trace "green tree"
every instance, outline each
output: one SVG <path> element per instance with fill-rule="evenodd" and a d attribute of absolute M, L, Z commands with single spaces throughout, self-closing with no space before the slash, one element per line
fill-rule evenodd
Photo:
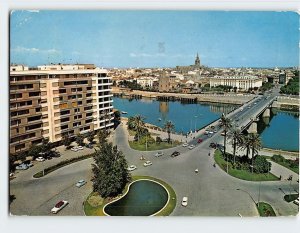
<path fill-rule="evenodd" d="M 156 143 L 159 144 L 163 141 L 162 140 L 161 137 L 157 136 L 156 139 Z"/>
<path fill-rule="evenodd" d="M 29 150 L 28 149 L 27 155 L 33 157 L 33 159 L 34 159 L 38 157 L 39 157 L 39 153 L 42 152 L 42 149 L 40 145 L 32 145 Z"/>
<path fill-rule="evenodd" d="M 253 173 L 253 165 L 254 167 L 253 163 L 255 155 L 257 155 L 259 150 L 262 148 L 261 140 L 260 139 L 259 134 L 250 134 L 249 137 L 249 144 L 252 151 L 251 161 L 252 165 L 251 170 Z"/>
<path fill-rule="evenodd" d="M 228 156 L 226 152 L 226 144 L 228 131 L 232 128 L 232 123 L 230 119 L 225 117 L 224 113 L 223 113 L 220 120 L 221 120 L 220 126 L 223 130 L 224 134 L 224 149 L 223 153 L 224 159 L 226 156 L 227 164 L 227 174 L 228 172 Z"/>
<path fill-rule="evenodd" d="M 80 146 L 84 146 L 84 136 L 82 134 L 78 133 L 76 136 L 76 143 Z"/>
<path fill-rule="evenodd" d="M 99 130 L 97 134 L 98 143 L 98 147 L 100 147 L 106 143 L 107 143 L 107 133 L 103 130 Z"/>
<path fill-rule="evenodd" d="M 17 160 L 21 160 L 22 162 L 26 160 L 27 153 L 24 151 L 22 151 L 20 152 L 15 155 L 17 159 Z"/>
<path fill-rule="evenodd" d="M 62 138 L 62 144 L 67 148 L 65 149 L 69 149 L 72 142 L 72 140 L 70 136 L 71 135 L 65 134 L 64 134 Z"/>
<path fill-rule="evenodd" d="M 99 193 L 102 198 L 113 197 L 117 196 L 117 195 L 121 194 L 127 183 L 131 180 L 131 176 L 127 169 L 128 165 L 126 160 L 121 151 L 118 150 L 117 147 L 112 145 L 112 143 L 104 143 L 100 148 L 100 149 L 95 152 L 93 156 L 94 162 L 92 170 L 94 175 L 92 179 L 94 191 Z"/>
<path fill-rule="evenodd" d="M 145 121 L 144 123 L 145 118 L 144 117 L 140 115 L 135 115 L 137 116 L 134 116 L 132 124 L 133 124 L 133 128 L 136 132 L 138 139 L 138 143 L 140 139 L 140 136 L 141 138 L 143 131 L 144 133 Z"/>
<path fill-rule="evenodd" d="M 261 156 L 256 156 L 253 163 L 254 168 L 254 172 L 257 173 L 268 173 L 270 171 L 271 167 L 271 163 L 267 161 L 267 159 Z"/>
<path fill-rule="evenodd" d="M 9 170 L 10 172 L 14 172 L 15 171 L 15 167 L 16 167 L 14 163 L 15 163 L 16 159 L 17 159 L 15 155 L 11 154 L 9 156 Z"/>
<path fill-rule="evenodd" d="M 41 150 L 40 152 L 42 155 L 42 157 L 45 157 L 51 153 L 52 145 L 53 144 L 49 142 L 49 138 L 44 138 L 43 137 L 42 142 L 40 146 Z"/>
<path fill-rule="evenodd" d="M 175 125 L 171 122 L 173 121 L 168 120 L 170 121 L 168 121 L 164 124 L 163 129 L 167 131 L 168 135 L 168 143 L 170 143 L 171 139 L 171 132 L 173 132 L 175 128 Z"/>
<path fill-rule="evenodd" d="M 95 131 L 93 130 L 92 130 L 87 133 L 87 137 L 86 137 L 90 144 L 93 144 L 95 135 Z"/>
<path fill-rule="evenodd" d="M 233 159 L 234 157 L 233 163 L 235 164 L 236 155 L 236 151 L 237 147 L 241 145 L 242 143 L 242 135 L 240 130 L 236 128 L 232 129 L 231 129 L 230 133 L 232 145 L 233 147 Z"/>
<path fill-rule="evenodd" d="M 115 127 L 119 125 L 121 121 L 121 115 L 120 111 L 115 111 L 114 114 L 114 125 Z"/>

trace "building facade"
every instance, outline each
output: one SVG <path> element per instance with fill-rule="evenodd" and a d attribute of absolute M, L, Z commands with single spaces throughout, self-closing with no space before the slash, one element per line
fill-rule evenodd
<path fill-rule="evenodd" d="M 262 79 L 256 76 L 213 76 L 215 77 L 210 77 L 210 87 L 215 87 L 221 85 L 226 86 L 230 86 L 239 90 L 247 90 L 250 88 L 258 88 L 262 86 Z"/>
<path fill-rule="evenodd" d="M 106 128 L 113 126 L 113 111 L 111 88 L 111 80 L 107 75 L 107 70 L 97 68 L 90 65 L 53 65 L 49 66 L 43 66 L 36 69 L 29 69 L 26 67 L 22 69 L 12 66 L 10 70 L 10 152 L 13 154 L 20 151 L 27 150 L 33 145 L 41 142 L 43 138 L 48 138 L 50 142 L 58 142 L 62 139 L 63 135 L 73 136 L 79 134 L 85 133 L 91 130 L 96 130 Z"/>

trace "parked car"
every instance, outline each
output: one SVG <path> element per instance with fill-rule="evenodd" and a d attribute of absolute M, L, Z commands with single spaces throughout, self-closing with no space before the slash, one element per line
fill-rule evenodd
<path fill-rule="evenodd" d="M 209 134 L 209 131 L 207 130 L 206 129 L 204 134 L 207 135 Z"/>
<path fill-rule="evenodd" d="M 163 155 L 164 155 L 164 153 L 160 151 L 158 152 L 153 156 L 158 157 L 159 157 Z"/>
<path fill-rule="evenodd" d="M 143 165 L 145 167 L 153 165 L 152 164 L 152 162 L 150 161 L 146 161 Z"/>
<path fill-rule="evenodd" d="M 68 201 L 63 200 L 59 201 L 51 210 L 51 213 L 56 214 L 61 210 L 67 205 L 68 205 Z"/>
<path fill-rule="evenodd" d="M 199 138 L 197 142 L 198 143 L 204 142 L 203 141 L 203 139 Z"/>
<path fill-rule="evenodd" d="M 195 145 L 191 145 L 187 148 L 191 150 L 195 148 Z"/>
<path fill-rule="evenodd" d="M 127 169 L 128 171 L 132 171 L 138 168 L 134 165 L 130 165 Z"/>
<path fill-rule="evenodd" d="M 23 163 L 21 164 L 17 166 L 16 165 L 16 170 L 27 170 L 29 167 L 25 164 Z"/>
<path fill-rule="evenodd" d="M 78 146 L 77 149 L 79 150 L 83 150 L 84 149 L 83 146 Z"/>
<path fill-rule="evenodd" d="M 45 158 L 41 157 L 37 157 L 39 158 L 36 158 L 36 161 L 42 162 L 45 161 Z"/>
<path fill-rule="evenodd" d="M 188 197 L 183 197 L 182 201 L 181 205 L 182 203 L 182 206 L 186 207 L 188 204 Z"/>
<path fill-rule="evenodd" d="M 180 155 L 180 152 L 176 151 L 174 151 L 171 155 L 171 157 L 176 157 Z"/>
<path fill-rule="evenodd" d="M 77 147 L 73 147 L 72 146 L 71 151 L 77 152 L 78 150 L 78 148 Z"/>
<path fill-rule="evenodd" d="M 85 180 L 80 180 L 76 183 L 76 187 L 78 187 L 79 188 L 87 183 Z"/>
<path fill-rule="evenodd" d="M 183 147 L 188 147 L 190 145 L 187 143 L 182 144 Z"/>
<path fill-rule="evenodd" d="M 298 198 L 292 202 L 295 203 L 293 204 L 299 205 L 299 198 Z"/>

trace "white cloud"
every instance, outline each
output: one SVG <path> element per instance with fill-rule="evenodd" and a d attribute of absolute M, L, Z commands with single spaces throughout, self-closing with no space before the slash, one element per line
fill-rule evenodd
<path fill-rule="evenodd" d="M 11 49 L 11 51 L 18 53 L 41 53 L 54 54 L 59 53 L 61 52 L 55 49 L 48 49 L 44 50 L 36 48 L 27 48 L 19 46 L 18 46 L 15 48 Z"/>

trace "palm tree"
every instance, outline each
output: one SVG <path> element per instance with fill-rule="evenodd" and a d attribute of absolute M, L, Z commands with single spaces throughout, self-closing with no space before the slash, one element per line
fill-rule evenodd
<path fill-rule="evenodd" d="M 243 135 L 242 138 L 241 146 L 242 150 L 246 150 L 246 157 L 249 158 L 250 146 L 249 135 Z"/>
<path fill-rule="evenodd" d="M 258 154 L 258 151 L 262 148 L 262 144 L 260 139 L 259 134 L 250 134 L 249 137 L 249 147 L 250 147 L 252 151 L 251 162 L 252 165 L 251 170 L 253 174 L 253 162 L 255 154 Z"/>
<path fill-rule="evenodd" d="M 230 119 L 225 117 L 224 112 L 221 117 L 221 121 L 220 125 L 222 129 L 223 127 L 224 135 L 224 159 L 226 155 L 227 165 L 227 174 L 228 172 L 228 157 L 226 153 L 226 145 L 227 135 L 228 131 L 232 128 L 232 123 Z"/>
<path fill-rule="evenodd" d="M 133 117 L 132 125 L 137 134 L 138 138 L 138 142 L 140 139 L 140 137 L 144 129 L 145 124 L 144 120 L 146 119 L 144 117 L 140 115 L 137 115 Z"/>
<path fill-rule="evenodd" d="M 173 121 L 168 120 L 170 121 L 168 121 L 165 123 L 163 128 L 165 129 L 163 130 L 166 130 L 168 134 L 168 143 L 170 143 L 170 138 L 171 140 L 170 136 L 171 132 L 173 132 L 175 128 L 175 125 L 171 122 Z"/>
<path fill-rule="evenodd" d="M 234 159 L 233 163 L 235 164 L 236 152 L 237 147 L 242 144 L 242 134 L 240 130 L 236 128 L 235 128 L 231 130 L 230 135 L 232 139 L 233 152 Z"/>

